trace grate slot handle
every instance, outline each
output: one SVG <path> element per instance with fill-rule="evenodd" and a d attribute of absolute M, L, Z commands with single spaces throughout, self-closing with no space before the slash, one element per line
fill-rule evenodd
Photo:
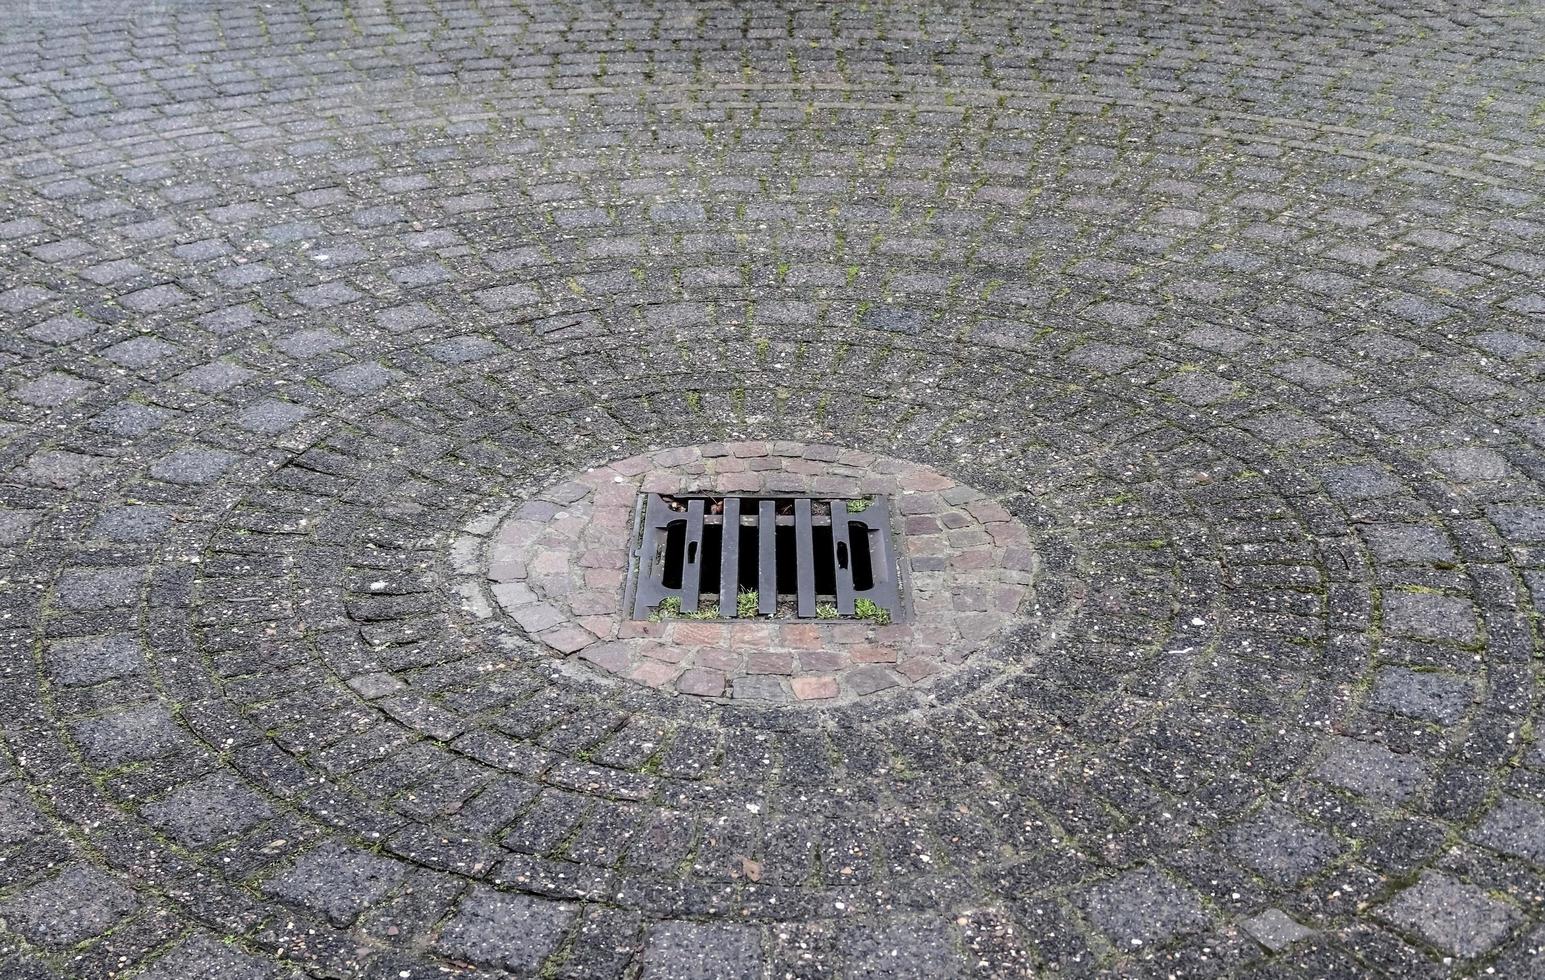
<path fill-rule="evenodd" d="M 698 611 L 700 598 L 701 564 L 704 521 L 704 502 L 700 497 L 688 501 L 687 533 L 682 571 L 682 610 L 689 613 Z"/>
<path fill-rule="evenodd" d="M 900 616 L 899 589 L 896 559 L 888 531 L 890 527 L 890 514 L 887 502 L 880 498 L 862 512 L 850 515 L 850 520 L 865 525 L 866 547 L 870 546 L 873 572 L 873 586 L 863 594 L 882 608 L 889 610 L 895 618 Z"/>

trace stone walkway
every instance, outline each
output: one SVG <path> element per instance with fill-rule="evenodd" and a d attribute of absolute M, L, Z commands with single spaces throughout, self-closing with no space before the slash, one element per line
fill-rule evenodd
<path fill-rule="evenodd" d="M 1545 67 L 1545 15 L 1538 4 L 1343 3 L 721 4 L 10 0 L 0 17 L 0 974 L 7 978 L 870 977 L 1524 977 L 1545 972 L 1545 739 L 1539 734 L 1539 604 L 1545 601 Z M 623 617 L 614 529 L 650 468 L 733 490 L 761 479 L 886 495 L 913 571 L 914 616 L 893 625 L 644 624 Z"/>

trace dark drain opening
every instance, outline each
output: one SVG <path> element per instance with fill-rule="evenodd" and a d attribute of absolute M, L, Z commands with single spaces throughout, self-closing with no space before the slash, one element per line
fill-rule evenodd
<path fill-rule="evenodd" d="M 867 501 L 850 513 L 847 500 L 803 497 L 670 497 L 649 493 L 641 498 L 630 581 L 635 619 L 648 617 L 665 599 L 675 598 L 684 614 L 715 608 L 722 619 L 751 613 L 742 594 L 755 592 L 755 616 L 793 615 L 802 618 L 855 617 L 858 600 L 866 600 L 890 617 L 899 616 L 899 590 L 886 501 Z"/>
<path fill-rule="evenodd" d="M 681 589 L 687 526 L 685 521 L 673 521 L 667 526 L 661 547 L 664 553 L 658 558 L 662 562 L 663 574 L 662 584 L 669 588 Z"/>

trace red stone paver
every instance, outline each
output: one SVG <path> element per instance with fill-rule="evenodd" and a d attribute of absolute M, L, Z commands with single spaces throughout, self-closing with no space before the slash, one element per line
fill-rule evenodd
<path fill-rule="evenodd" d="M 955 481 L 939 473 L 914 468 L 900 474 L 899 484 L 903 491 L 920 492 L 933 492 L 945 490 L 955 486 Z"/>
<path fill-rule="evenodd" d="M 899 663 L 897 670 L 910 680 L 916 682 L 940 672 L 943 668 L 938 662 L 920 657 L 914 657 Z"/>
<path fill-rule="evenodd" d="M 657 493 L 675 493 L 680 486 L 680 478 L 673 475 L 657 474 L 650 474 L 645 477 L 639 488 L 642 492 Z"/>
<path fill-rule="evenodd" d="M 726 473 L 719 481 L 719 487 L 723 492 L 738 493 L 743 492 L 747 493 L 760 492 L 764 484 L 763 478 L 755 473 Z"/>
<path fill-rule="evenodd" d="M 780 626 L 777 641 L 783 647 L 796 650 L 818 650 L 825 648 L 825 640 L 819 627 L 812 625 L 794 624 Z"/>
<path fill-rule="evenodd" d="M 850 660 L 845 650 L 817 650 L 804 652 L 798 655 L 799 668 L 803 671 L 833 671 L 842 669 L 850 665 Z"/>
<path fill-rule="evenodd" d="M 676 644 L 657 642 L 650 642 L 637 645 L 634 649 L 639 656 L 675 664 L 683 662 L 691 653 L 691 648 L 681 646 Z"/>
<path fill-rule="evenodd" d="M 587 588 L 602 591 L 610 591 L 615 592 L 622 587 L 625 577 L 625 572 L 620 568 L 607 568 L 591 568 L 586 570 L 584 580 Z"/>
<path fill-rule="evenodd" d="M 513 610 L 521 606 L 538 603 L 538 596 L 529 586 L 522 582 L 509 582 L 494 585 L 491 590 L 496 600 L 508 610 Z"/>
<path fill-rule="evenodd" d="M 766 648 L 776 645 L 779 627 L 769 623 L 734 623 L 728 626 L 728 638 L 727 645 L 732 649 L 738 650 Z"/>
<path fill-rule="evenodd" d="M 770 651 L 754 651 L 746 654 L 746 669 L 748 673 L 761 674 L 793 675 L 795 669 L 795 656 L 792 652 Z"/>
<path fill-rule="evenodd" d="M 571 594 L 568 598 L 569 609 L 576 616 L 587 616 L 616 614 L 620 607 L 620 599 L 616 591 L 582 590 Z"/>
<path fill-rule="evenodd" d="M 896 650 L 890 647 L 870 645 L 860 645 L 849 648 L 849 655 L 855 663 L 896 663 L 898 658 Z"/>
<path fill-rule="evenodd" d="M 701 649 L 694 655 L 693 662 L 695 666 L 709 668 L 729 673 L 737 671 L 741 665 L 742 659 L 739 654 L 727 650 L 707 649 Z"/>
<path fill-rule="evenodd" d="M 715 623 L 678 621 L 670 624 L 666 636 L 672 642 L 686 646 L 714 646 L 721 647 L 726 645 L 726 627 Z"/>
<path fill-rule="evenodd" d="M 936 516 L 944 509 L 942 500 L 934 494 L 917 493 L 903 496 L 898 500 L 896 510 L 904 516 Z"/>
<path fill-rule="evenodd" d="M 791 682 L 791 687 L 797 699 L 806 701 L 815 700 L 826 700 L 836 698 L 840 692 L 838 683 L 835 677 L 827 676 L 795 677 Z"/>
<path fill-rule="evenodd" d="M 726 682 L 726 676 L 722 671 L 704 668 L 692 668 L 683 672 L 676 682 L 677 689 L 683 693 L 715 698 L 723 694 Z"/>
<path fill-rule="evenodd" d="M 994 566 L 994 557 L 992 551 L 986 548 L 976 548 L 971 550 L 958 552 L 949 559 L 949 566 L 956 571 L 987 569 Z"/>
<path fill-rule="evenodd" d="M 589 631 L 575 625 L 563 624 L 540 634 L 539 638 L 548 646 L 564 654 L 571 654 L 595 642 L 596 636 Z"/>
<path fill-rule="evenodd" d="M 625 477 L 637 476 L 644 473 L 657 464 L 647 456 L 640 455 L 608 463 L 608 468 L 616 474 Z"/>
<path fill-rule="evenodd" d="M 513 559 L 503 559 L 490 562 L 485 575 L 490 581 L 504 583 L 512 582 L 523 579 L 528 575 L 528 567 L 524 561 Z"/>
<path fill-rule="evenodd" d="M 620 642 L 612 642 L 601 644 L 594 644 L 581 651 L 578 656 L 583 659 L 611 672 L 618 673 L 626 671 L 632 664 L 630 652 L 626 645 Z"/>
<path fill-rule="evenodd" d="M 580 554 L 576 562 L 579 566 L 589 569 L 623 569 L 626 565 L 626 555 L 621 549 L 605 548 L 587 549 Z"/>
<path fill-rule="evenodd" d="M 926 515 L 906 517 L 903 524 L 903 533 L 910 535 L 921 535 L 938 533 L 941 529 L 940 523 L 936 518 Z"/>
<path fill-rule="evenodd" d="M 635 680 L 653 687 L 662 687 L 670 684 L 680 672 L 680 668 L 671 664 L 653 660 L 640 663 L 629 672 L 628 676 Z"/>
<path fill-rule="evenodd" d="M 511 614 L 524 631 L 531 633 L 537 633 L 557 625 L 565 621 L 567 617 L 553 606 L 545 603 L 535 603 L 517 607 Z"/>
<path fill-rule="evenodd" d="M 593 617 L 580 617 L 576 621 L 582 628 L 599 638 L 616 638 L 618 622 L 615 617 L 605 616 L 595 616 Z"/>
<path fill-rule="evenodd" d="M 1005 522 L 1011 520 L 1013 515 L 998 502 L 984 498 L 965 504 L 965 510 L 980 522 L 984 524 L 995 522 Z"/>
<path fill-rule="evenodd" d="M 623 619 L 618 626 L 618 636 L 622 639 L 632 639 L 643 637 L 663 638 L 666 634 L 668 624 L 661 622 L 653 622 L 645 620 L 637 620 Z"/>

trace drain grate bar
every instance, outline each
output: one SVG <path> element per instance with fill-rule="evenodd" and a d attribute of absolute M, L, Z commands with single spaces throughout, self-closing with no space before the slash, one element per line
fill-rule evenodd
<path fill-rule="evenodd" d="M 725 617 L 736 615 L 739 584 L 739 561 L 741 534 L 740 497 L 726 497 L 723 501 L 719 581 L 719 608 Z"/>
<path fill-rule="evenodd" d="M 708 615 L 726 619 L 738 618 L 741 591 L 755 581 L 757 616 L 820 618 L 822 610 L 839 618 L 855 618 L 857 599 L 867 599 L 894 618 L 901 618 L 899 571 L 891 537 L 888 501 L 867 499 L 850 510 L 850 500 L 812 497 L 672 496 L 643 494 L 636 513 L 635 546 L 629 566 L 628 591 L 633 618 L 649 618 L 667 598 L 677 601 L 682 614 L 700 614 L 706 597 Z"/>
<path fill-rule="evenodd" d="M 855 602 L 850 535 L 851 521 L 838 519 L 836 515 L 845 514 L 847 502 L 833 498 L 830 502 L 833 517 L 832 528 L 833 566 L 835 577 L 836 604 L 839 616 L 851 616 L 855 614 Z"/>
<path fill-rule="evenodd" d="M 848 514 L 849 524 L 862 524 L 865 529 L 865 551 L 869 554 L 872 573 L 872 585 L 862 596 L 900 619 L 900 586 L 898 578 L 897 563 L 890 532 L 890 519 L 888 503 L 883 497 L 873 501 L 861 512 Z M 857 555 L 850 548 L 850 555 Z M 859 597 L 855 589 L 855 598 Z"/>
<path fill-rule="evenodd" d="M 689 613 L 698 611 L 700 592 L 703 550 L 704 500 L 699 498 L 688 501 L 688 517 L 684 559 L 682 569 L 682 610 Z"/>
<path fill-rule="evenodd" d="M 772 616 L 776 611 L 777 596 L 776 579 L 776 541 L 775 536 L 776 514 L 776 503 L 772 500 L 761 500 L 758 509 L 758 544 L 759 548 L 758 575 L 758 611 L 760 615 Z"/>
<path fill-rule="evenodd" d="M 798 497 L 794 502 L 795 518 L 795 563 L 797 579 L 797 615 L 803 619 L 816 616 L 815 567 L 811 499 Z"/>

